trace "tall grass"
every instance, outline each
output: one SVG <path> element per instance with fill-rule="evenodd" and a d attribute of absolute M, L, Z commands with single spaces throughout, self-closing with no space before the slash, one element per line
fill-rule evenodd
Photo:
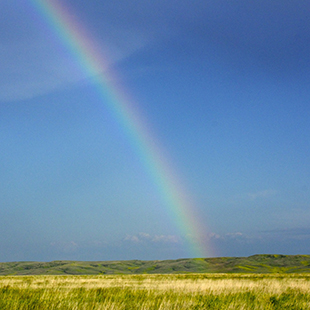
<path fill-rule="evenodd" d="M 189 274 L 187 275 L 123 275 L 101 276 L 12 276 L 0 277 L 0 309 L 20 310 L 27 309 L 124 309 L 128 310 L 141 309 L 250 309 L 310 309 L 310 275 L 305 274 L 277 275 L 197 274 Z"/>

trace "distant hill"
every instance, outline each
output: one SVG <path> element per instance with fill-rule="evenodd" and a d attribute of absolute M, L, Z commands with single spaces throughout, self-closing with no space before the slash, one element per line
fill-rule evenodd
<path fill-rule="evenodd" d="M 165 260 L 143 261 L 138 260 L 120 261 L 63 261 L 41 262 L 14 262 L 0 263 L 0 275 L 89 275 L 112 274 L 161 274 L 184 273 L 299 273 L 310 272 L 310 255 L 273 255 L 255 255 L 247 257 L 231 257 L 209 258 L 180 259 L 174 260 Z"/>

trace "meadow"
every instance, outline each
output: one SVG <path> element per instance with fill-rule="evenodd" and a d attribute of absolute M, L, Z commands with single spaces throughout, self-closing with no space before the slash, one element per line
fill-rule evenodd
<path fill-rule="evenodd" d="M 20 310 L 29 309 L 94 309 L 131 309 L 242 309 L 310 309 L 310 274 L 217 274 L 191 273 L 189 274 L 150 274 L 128 275 L 70 275 L 66 276 L 60 275 L 5 276 L 0 277 L 0 309 Z"/>

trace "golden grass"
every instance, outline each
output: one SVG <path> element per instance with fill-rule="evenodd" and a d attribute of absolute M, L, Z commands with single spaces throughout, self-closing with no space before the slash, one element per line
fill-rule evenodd
<path fill-rule="evenodd" d="M 0 309 L 118 309 L 263 309 L 310 309 L 310 275 L 306 274 L 277 275 L 229 274 L 184 274 L 182 275 L 111 275 L 89 276 L 10 276 L 0 277 Z"/>

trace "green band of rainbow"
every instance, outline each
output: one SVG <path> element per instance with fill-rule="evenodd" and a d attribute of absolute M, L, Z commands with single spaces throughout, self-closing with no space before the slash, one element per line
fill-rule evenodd
<path fill-rule="evenodd" d="M 106 63 L 101 52 L 98 48 L 94 47 L 94 43 L 86 33 L 84 27 L 73 18 L 72 12 L 57 0 L 29 0 L 33 5 L 40 15 L 74 57 L 84 73 L 88 76 L 94 77 L 98 93 L 104 102 L 108 106 L 115 116 L 151 177 L 157 188 L 166 206 L 170 216 L 176 223 L 180 231 L 187 239 L 188 244 L 190 248 L 190 254 L 199 257 L 205 257 L 213 255 L 211 247 L 206 242 L 206 227 L 200 223 L 199 218 L 195 213 L 195 205 L 189 201 L 184 189 L 178 181 L 175 171 L 172 171 L 171 166 L 167 161 L 166 157 L 156 141 L 155 136 L 149 132 L 143 118 L 134 105 L 124 95 L 119 87 L 112 85 L 112 81 L 111 76 L 105 76 L 106 72 Z"/>

